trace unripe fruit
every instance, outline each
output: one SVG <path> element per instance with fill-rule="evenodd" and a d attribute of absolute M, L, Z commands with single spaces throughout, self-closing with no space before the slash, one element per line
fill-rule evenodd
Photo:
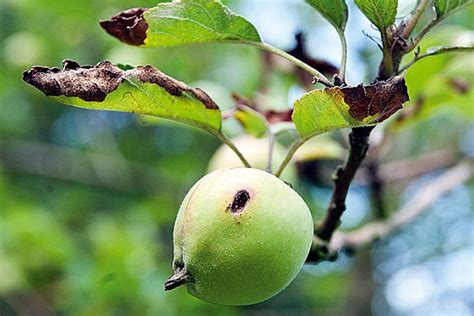
<path fill-rule="evenodd" d="M 257 138 L 248 135 L 244 135 L 232 139 L 232 141 L 248 161 L 253 168 L 264 170 L 267 168 L 268 162 L 268 150 L 269 142 L 268 138 Z M 243 163 L 238 157 L 227 145 L 223 144 L 214 154 L 210 160 L 208 171 L 213 171 L 225 168 L 244 167 Z M 286 155 L 287 151 L 283 146 L 276 142 L 273 144 L 273 151 L 272 164 L 273 172 L 281 163 Z M 289 183 L 295 183 L 296 177 L 296 169 L 294 164 L 290 163 L 283 172 L 280 178 Z"/>
<path fill-rule="evenodd" d="M 168 290 L 185 283 L 191 294 L 205 301 L 225 305 L 245 305 L 257 303 L 272 297 L 284 289 L 295 277 L 305 261 L 311 245 L 313 232 L 313 223 L 310 211 L 301 197 L 289 186 L 273 175 L 257 169 L 247 168 L 220 169 L 207 175 L 195 184 L 188 193 L 182 203 L 178 213 L 174 229 L 174 265 L 175 273 L 165 284 L 165 289 Z"/>

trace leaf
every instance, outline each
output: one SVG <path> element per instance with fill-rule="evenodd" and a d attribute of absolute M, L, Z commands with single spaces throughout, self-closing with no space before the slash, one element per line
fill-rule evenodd
<path fill-rule="evenodd" d="M 338 30 L 336 31 L 343 33 L 347 22 L 348 14 L 348 9 L 345 0 L 306 0 L 306 2 L 314 8 L 326 19 Z"/>
<path fill-rule="evenodd" d="M 267 133 L 268 129 L 268 123 L 263 115 L 262 115 L 248 106 L 239 105 L 235 111 L 234 116 L 239 122 L 243 127 L 247 133 L 252 135 L 256 137 L 262 137 Z"/>
<path fill-rule="evenodd" d="M 208 130 L 212 133 L 219 133 L 221 126 L 221 113 L 214 101 L 203 91 L 197 88 L 190 88 L 185 84 L 168 76 L 152 66 L 141 66 L 128 70 L 124 70 L 107 61 L 101 62 L 93 66 L 81 66 L 75 62 L 66 60 L 63 69 L 36 66 L 23 74 L 23 80 L 34 86 L 47 95 L 60 102 L 66 104 L 89 109 L 118 111 L 157 116 L 185 123 Z"/>
<path fill-rule="evenodd" d="M 308 138 L 314 135 L 342 128 L 365 126 L 374 125 L 388 118 L 397 111 L 402 108 L 402 104 L 409 100 L 404 79 L 401 77 L 393 77 L 386 81 L 380 81 L 372 85 L 366 86 L 361 85 L 354 87 L 339 87 L 327 88 L 323 90 L 313 90 L 305 94 L 294 103 L 294 110 L 292 118 L 300 135 L 304 138 Z"/>
<path fill-rule="evenodd" d="M 435 0 L 435 3 L 434 3 L 437 16 L 438 19 L 448 14 L 452 11 L 460 9 L 466 5 L 473 4 L 474 2 L 474 1 L 470 0 Z"/>
<path fill-rule="evenodd" d="M 169 3 L 161 3 L 151 9 L 137 8 L 121 12 L 109 19 L 100 22 L 101 26 L 111 35 L 128 44 L 149 47 L 216 42 L 261 42 L 259 34 L 253 25 L 245 19 L 233 12 L 219 1 L 211 0 L 182 0 Z"/>
<path fill-rule="evenodd" d="M 378 28 L 380 32 L 385 32 L 386 28 L 394 23 L 396 17 L 398 4 L 398 0 L 355 0 L 356 4 L 366 17 Z"/>

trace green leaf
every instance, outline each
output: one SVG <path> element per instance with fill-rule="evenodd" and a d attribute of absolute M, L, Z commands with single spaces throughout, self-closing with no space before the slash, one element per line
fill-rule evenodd
<path fill-rule="evenodd" d="M 306 2 L 314 8 L 326 19 L 340 32 L 343 33 L 347 22 L 348 14 L 348 9 L 345 0 L 306 0 Z"/>
<path fill-rule="evenodd" d="M 437 18 L 440 18 L 450 13 L 454 10 L 456 10 L 460 9 L 466 5 L 473 4 L 474 2 L 474 1 L 470 0 L 435 0 L 435 4 L 434 2 Z"/>
<path fill-rule="evenodd" d="M 302 138 L 308 138 L 317 134 L 343 128 L 374 125 L 388 118 L 397 111 L 402 108 L 402 104 L 409 99 L 404 79 L 401 77 L 393 77 L 386 81 L 380 81 L 372 85 L 366 86 L 361 85 L 354 87 L 339 87 L 327 88 L 323 90 L 313 90 L 305 94 L 294 103 L 294 110 L 292 118 Z"/>
<path fill-rule="evenodd" d="M 151 47 L 216 42 L 261 42 L 259 34 L 253 25 L 245 19 L 233 12 L 219 1 L 207 0 L 182 0 L 169 3 L 160 3 L 156 7 L 148 9 L 133 9 L 121 12 L 108 20 L 100 21 L 101 25 L 108 33 L 129 44 Z"/>
<path fill-rule="evenodd" d="M 262 115 L 248 106 L 239 105 L 235 111 L 234 116 L 239 122 L 243 127 L 246 133 L 250 134 L 256 137 L 262 137 L 267 133 L 268 129 L 268 123 L 263 115 Z"/>
<path fill-rule="evenodd" d="M 396 17 L 398 4 L 398 0 L 355 0 L 356 4 L 366 17 L 378 28 L 380 32 L 385 32 L 386 28 L 394 23 Z"/>
<path fill-rule="evenodd" d="M 217 135 L 221 128 L 221 113 L 214 101 L 202 90 L 188 87 L 187 85 L 168 76 L 152 66 L 141 66 L 128 70 L 124 70 L 107 61 L 101 62 L 94 66 L 82 67 L 74 61 L 64 61 L 64 69 L 40 67 L 35 67 L 24 73 L 23 78 L 26 82 L 34 86 L 52 98 L 62 103 L 89 109 L 118 111 L 157 116 L 185 123 L 202 128 Z"/>

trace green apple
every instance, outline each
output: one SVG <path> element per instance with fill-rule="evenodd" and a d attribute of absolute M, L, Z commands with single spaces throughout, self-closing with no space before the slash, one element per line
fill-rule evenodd
<path fill-rule="evenodd" d="M 248 161 L 252 167 L 257 169 L 266 170 L 268 164 L 269 138 L 257 138 L 248 135 L 244 135 L 232 139 L 232 141 Z M 224 144 L 216 151 L 210 160 L 208 168 L 208 171 L 214 171 L 219 169 L 244 166 L 242 162 L 238 157 L 228 146 Z M 286 156 L 287 152 L 286 148 L 281 145 L 276 141 L 273 146 L 272 163 L 273 172 L 279 166 Z M 280 177 L 283 181 L 290 183 L 294 183 L 297 178 L 297 174 L 295 165 L 290 163 L 285 169 Z"/>
<path fill-rule="evenodd" d="M 295 277 L 300 270 L 308 254 L 312 242 L 313 230 L 313 222 L 309 208 L 303 200 L 293 189 L 278 178 L 264 171 L 251 168 L 219 169 L 205 176 L 192 187 L 181 204 L 174 227 L 174 275 L 164 284 L 167 291 L 185 283 L 191 294 L 207 302 L 225 305 L 248 305 L 263 301 L 282 291 Z"/>

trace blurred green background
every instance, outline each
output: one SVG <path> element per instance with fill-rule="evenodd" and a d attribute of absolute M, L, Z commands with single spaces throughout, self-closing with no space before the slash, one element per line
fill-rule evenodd
<path fill-rule="evenodd" d="M 354 257 L 340 256 L 337 261 L 305 266 L 295 281 L 281 294 L 264 303 L 247 307 L 222 307 L 201 302 L 180 289 L 165 293 L 162 284 L 172 272 L 172 227 L 178 207 L 188 188 L 205 173 L 208 161 L 220 144 L 217 140 L 200 131 L 164 121 L 150 123 L 129 114 L 82 110 L 55 103 L 22 81 L 22 72 L 34 65 L 60 66 L 62 59 L 75 59 L 81 64 L 93 64 L 107 58 L 115 63 L 152 64 L 173 77 L 208 91 L 222 108 L 231 107 L 230 91 L 251 98 L 257 97 L 267 108 L 284 109 L 304 91 L 291 69 L 283 62 L 269 78 L 269 92 L 264 95 L 258 94 L 263 78 L 262 54 L 256 49 L 234 45 L 208 45 L 144 50 L 119 43 L 102 31 L 97 22 L 127 8 L 154 6 L 155 0 L 1 0 L 0 10 L 0 315 L 370 315 L 472 315 L 474 311 L 474 252 L 473 183 L 458 188 L 438 202 L 433 209 L 399 234 Z M 473 98 L 472 83 L 474 70 L 473 57 L 456 55 L 426 59 L 408 72 L 407 80 L 412 101 L 422 96 L 427 101 L 422 113 L 409 123 L 390 125 L 393 145 L 384 156 L 383 162 L 407 159 L 431 152 L 448 151 L 457 157 L 474 156 Z M 249 18 L 257 27 L 267 42 L 290 51 L 295 45 L 294 34 L 304 32 L 311 55 L 338 64 L 340 54 L 336 34 L 326 22 L 301 1 L 224 1 L 235 11 Z M 376 45 L 361 32 L 376 33 L 350 2 L 350 19 L 347 33 L 350 51 L 348 80 L 353 84 L 370 81 L 381 57 Z M 333 162 L 320 162 L 310 168 L 300 168 L 303 180 L 295 185 L 310 205 L 316 219 L 321 218 L 330 196 L 329 176 L 317 182 L 310 173 Z M 473 10 L 468 10 L 450 19 L 427 40 L 432 45 L 473 42 Z M 367 188 L 357 181 L 351 189 L 342 228 L 351 229 L 372 218 Z M 391 183 L 387 189 L 386 202 L 393 210 L 439 171 L 435 171 L 420 178 Z M 449 84 L 454 77 L 467 84 L 467 91 L 457 92 Z M 344 146 L 344 131 L 333 136 Z M 239 133 L 230 125 L 228 133 Z M 414 1 L 399 1 L 408 5 Z"/>

